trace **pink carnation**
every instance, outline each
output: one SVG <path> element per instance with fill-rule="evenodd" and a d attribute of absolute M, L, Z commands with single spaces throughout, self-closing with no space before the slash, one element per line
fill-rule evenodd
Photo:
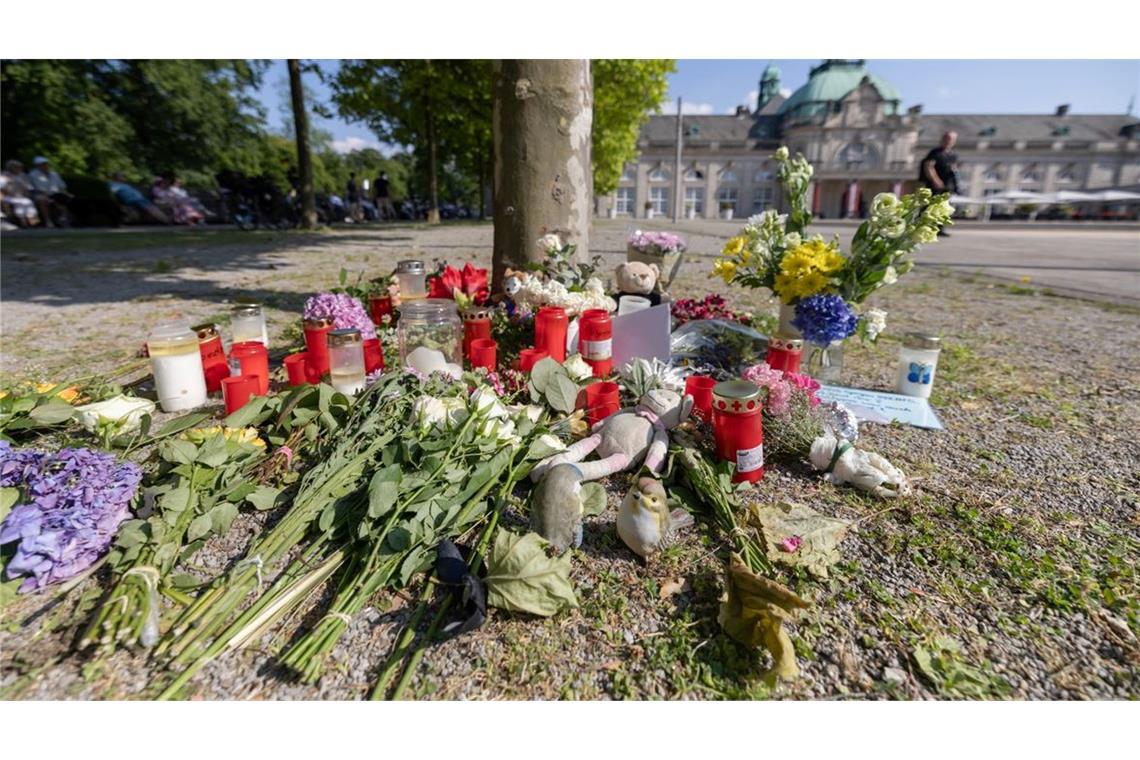
<path fill-rule="evenodd" d="M 784 378 L 792 385 L 804 391 L 808 398 L 810 405 L 814 407 L 821 402 L 816 393 L 821 387 L 817 381 L 809 376 L 798 373 L 785 373 Z"/>
<path fill-rule="evenodd" d="M 769 414 L 776 416 L 783 416 L 789 413 L 790 409 L 789 403 L 792 395 L 792 386 L 784 379 L 784 372 L 771 368 L 767 363 L 763 362 L 746 369 L 742 374 L 742 378 L 767 390 L 767 409 Z"/>
<path fill-rule="evenodd" d="M 799 549 L 803 542 L 801 537 L 797 535 L 793 535 L 784 539 L 781 543 L 781 548 L 784 552 L 793 553 Z"/>

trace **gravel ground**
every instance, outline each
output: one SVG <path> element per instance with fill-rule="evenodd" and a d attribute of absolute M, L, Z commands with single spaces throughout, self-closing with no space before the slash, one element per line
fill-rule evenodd
<path fill-rule="evenodd" d="M 761 678 L 767 656 L 737 645 L 720 632 L 715 617 L 721 587 L 720 536 L 700 523 L 647 569 L 633 559 L 612 530 L 615 510 L 626 484 L 613 480 L 608 512 L 590 519 L 572 571 L 581 607 L 544 621 L 494 611 L 483 629 L 430 647 L 406 694 L 421 698 L 910 698 L 1124 699 L 1140 697 L 1140 613 L 1136 567 L 1140 551 L 1140 450 L 1134 427 L 1140 415 L 1140 311 L 1056 297 L 1028 288 L 921 268 L 876 299 L 890 314 L 888 333 L 876 347 L 854 347 L 847 351 L 843 381 L 853 386 L 886 389 L 892 384 L 899 335 L 914 328 L 942 331 L 945 344 L 933 401 L 947 429 L 941 432 L 865 424 L 860 444 L 883 454 L 913 477 L 914 494 L 886 503 L 823 483 L 800 461 L 773 465 L 752 497 L 762 502 L 791 499 L 854 522 L 829 580 L 794 576 L 789 583 L 814 604 L 791 629 L 803 672 L 797 681 L 770 688 Z M 3 376 L 51 378 L 109 371 L 130 359 L 151 320 L 176 312 L 194 320 L 224 313 L 227 300 L 255 294 L 269 305 L 274 335 L 284 336 L 306 294 L 330 285 L 340 267 L 377 273 L 411 252 L 460 260 L 489 258 L 489 226 L 461 225 L 433 229 L 393 228 L 300 236 L 165 235 L 139 245 L 82 238 L 5 242 L 3 257 Z M 418 586 L 402 592 L 380 595 L 351 623 L 318 686 L 300 685 L 275 667 L 271 658 L 321 613 L 321 595 L 249 650 L 219 658 L 189 683 L 186 698 L 364 698 L 413 609 Z M 139 698 L 156 670 L 140 655 L 123 651 L 104 663 L 64 657 L 78 621 L 70 597 L 57 607 L 37 596 L 5 609 L 0 637 L 0 690 L 16 698 Z M 711 260 L 697 257 L 673 289 L 678 297 L 721 290 L 737 307 L 775 314 L 774 303 L 707 278 Z M 226 537 L 212 539 L 194 564 L 218 569 L 239 556 L 263 516 L 242 516 Z M 624 225 L 602 222 L 593 246 L 620 261 Z M 945 647 L 957 643 L 923 673 L 914 652 Z M 717 237 L 699 234 L 690 241 L 698 253 L 716 250 Z"/>

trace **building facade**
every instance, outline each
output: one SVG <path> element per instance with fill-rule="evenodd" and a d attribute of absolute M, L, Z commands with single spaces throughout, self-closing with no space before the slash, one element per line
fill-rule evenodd
<path fill-rule="evenodd" d="M 682 119 L 682 161 L 678 178 L 675 165 L 677 117 L 653 115 L 640 132 L 638 162 L 627 165 L 617 192 L 598 200 L 598 212 L 621 217 L 672 216 L 676 202 L 683 218 L 745 217 L 769 208 L 784 208 L 770 155 L 782 144 L 803 155 L 816 167 L 811 192 L 813 211 L 820 218 L 862 217 L 875 194 L 886 191 L 907 193 L 917 185 L 920 161 L 948 130 L 958 132 L 960 194 L 977 198 L 1015 190 L 1039 192 L 1135 189 L 1140 185 L 1140 119 L 1129 115 L 1077 115 L 1060 105 L 1052 115 L 924 115 L 921 106 L 903 107 L 901 95 L 893 86 L 867 70 L 863 60 L 827 60 L 812 69 L 807 83 L 786 98 L 779 94 L 779 71 L 771 65 L 762 74 L 756 108 L 742 106 L 732 115 L 684 115 Z"/>

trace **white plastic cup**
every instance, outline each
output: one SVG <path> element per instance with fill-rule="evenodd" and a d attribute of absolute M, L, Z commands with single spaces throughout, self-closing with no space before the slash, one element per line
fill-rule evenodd
<path fill-rule="evenodd" d="M 651 308 L 652 304 L 649 299 L 641 296 L 629 295 L 623 295 L 619 301 L 618 316 L 634 313 Z"/>

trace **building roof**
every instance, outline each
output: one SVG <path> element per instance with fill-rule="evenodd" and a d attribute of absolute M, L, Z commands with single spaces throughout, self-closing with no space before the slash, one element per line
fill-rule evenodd
<path fill-rule="evenodd" d="M 781 106 L 779 114 L 798 114 L 813 113 L 824 108 L 826 103 L 838 101 L 857 88 L 864 79 L 877 89 L 884 100 L 892 104 L 887 110 L 887 114 L 894 114 L 901 97 L 897 89 L 888 82 L 868 71 L 863 60 L 848 61 L 844 60 L 827 60 L 812 69 L 807 83 L 795 91 Z"/>
<path fill-rule="evenodd" d="M 686 137 L 686 141 L 706 141 L 727 142 L 747 140 L 756 120 L 755 115 L 698 115 L 684 114 L 682 124 Z M 655 115 L 643 126 L 640 137 L 651 142 L 674 142 L 676 133 L 676 115 Z"/>
<path fill-rule="evenodd" d="M 1124 126 L 1140 124 L 1140 120 L 1133 116 L 1102 114 L 1067 114 L 1063 116 L 1031 114 L 982 115 L 966 114 L 923 114 L 918 117 L 919 141 L 924 144 L 936 142 L 945 131 L 956 131 L 960 143 L 972 144 L 981 138 L 994 142 L 1021 141 L 1113 141 L 1119 139 Z"/>

